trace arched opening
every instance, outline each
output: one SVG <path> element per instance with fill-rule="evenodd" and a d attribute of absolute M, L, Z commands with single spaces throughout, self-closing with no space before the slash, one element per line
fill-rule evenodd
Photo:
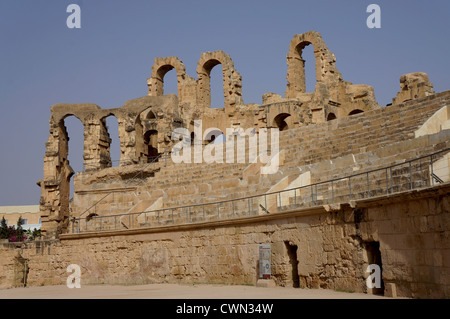
<path fill-rule="evenodd" d="M 304 46 L 304 48 L 300 51 L 300 55 L 303 60 L 304 67 L 305 81 L 305 92 L 314 92 L 316 83 L 316 68 L 315 63 L 314 46 L 309 43 Z"/>
<path fill-rule="evenodd" d="M 349 116 L 357 114 L 359 114 L 365 112 L 359 109 L 354 109 L 356 110 L 353 110 L 348 114 Z"/>
<path fill-rule="evenodd" d="M 298 269 L 298 263 L 299 263 L 297 255 L 298 247 L 299 246 L 295 245 L 288 241 L 285 241 L 285 245 L 287 249 L 287 253 L 289 258 L 289 263 L 291 266 L 291 272 L 287 277 L 292 284 L 292 287 L 296 288 L 300 288 L 300 283 Z"/>
<path fill-rule="evenodd" d="M 178 87 L 177 74 L 176 70 L 170 73 L 175 67 L 169 64 L 166 64 L 159 67 L 157 71 L 157 82 L 158 82 L 156 90 L 158 93 L 158 95 L 166 95 L 171 93 L 178 94 Z"/>
<path fill-rule="evenodd" d="M 109 150 L 112 167 L 116 167 L 120 165 L 121 158 L 120 154 L 121 154 L 120 144 L 119 131 L 119 127 L 117 118 L 112 114 L 111 114 L 102 119 L 105 123 L 108 134 L 111 140 L 111 142 L 109 146 Z"/>
<path fill-rule="evenodd" d="M 63 161 L 66 160 L 76 175 L 77 172 L 83 171 L 85 170 L 83 157 L 84 149 L 84 125 L 78 118 L 72 115 L 67 115 L 60 123 L 61 130 L 68 144 L 62 143 L 62 149 L 60 149 L 59 153 Z M 67 192 L 69 199 L 73 199 L 74 189 L 74 181 L 72 174 L 67 175 L 67 186 L 60 185 L 62 188 L 66 187 L 68 188 Z M 61 190 L 61 193 L 64 194 L 65 190 Z M 67 145 L 67 149 L 64 149 L 64 145 Z"/>
<path fill-rule="evenodd" d="M 225 138 L 223 132 L 220 130 L 216 128 L 212 128 L 207 130 L 206 130 L 204 134 L 204 140 L 208 143 L 212 143 L 216 141 L 216 140 L 219 136 L 223 136 L 223 140 Z"/>
<path fill-rule="evenodd" d="M 333 113 L 329 113 L 327 117 L 327 121 L 329 121 L 333 120 L 337 118 L 335 114 Z"/>
<path fill-rule="evenodd" d="M 162 78 L 163 86 L 163 95 L 171 94 L 172 93 L 178 95 L 178 87 L 177 74 L 176 70 L 172 67 L 172 69 L 168 70 Z"/>
<path fill-rule="evenodd" d="M 156 120 L 156 117 L 154 113 L 152 112 L 154 111 L 149 111 L 147 114 L 146 119 L 151 120 Z"/>
<path fill-rule="evenodd" d="M 286 118 L 290 117 L 291 115 L 287 113 L 282 113 L 280 114 L 279 114 L 275 117 L 273 122 L 273 126 L 278 128 L 280 131 L 284 131 L 290 128 L 289 127 L 289 126 L 287 122 L 286 123 Z"/>
<path fill-rule="evenodd" d="M 219 64 L 212 68 L 210 72 L 210 80 L 211 108 L 224 108 L 224 101 L 223 78 L 223 71 L 222 66 L 219 62 Z"/>
<path fill-rule="evenodd" d="M 223 75 L 223 67 L 220 61 L 214 58 L 212 58 L 207 60 L 199 66 L 197 71 L 198 75 L 198 93 L 199 103 L 205 107 L 214 108 L 223 108 L 225 104 L 224 98 Z M 221 66 L 218 68 L 214 68 L 218 65 Z M 212 77 L 212 83 L 210 82 Z"/>
<path fill-rule="evenodd" d="M 316 73 L 317 63 L 316 58 L 314 52 L 314 47 L 311 42 L 307 41 L 303 41 L 296 46 L 295 51 L 295 63 L 292 76 L 295 78 L 295 83 L 291 83 L 296 86 L 298 91 L 303 93 L 310 92 L 314 92 L 317 79 Z"/>
<path fill-rule="evenodd" d="M 148 130 L 144 135 L 144 144 L 147 149 L 147 154 L 148 162 L 158 161 L 157 160 L 159 155 L 158 148 L 158 131 L 156 130 Z"/>

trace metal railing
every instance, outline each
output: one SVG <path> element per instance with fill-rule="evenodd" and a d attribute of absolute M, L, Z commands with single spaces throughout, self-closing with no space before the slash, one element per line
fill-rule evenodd
<path fill-rule="evenodd" d="M 450 181 L 448 162 L 445 166 L 433 164 L 450 150 L 448 148 L 438 152 L 396 164 L 368 171 L 285 190 L 214 202 L 177 206 L 155 210 L 132 213 L 100 216 L 94 216 L 90 218 L 73 218 L 72 223 L 72 233 L 78 233 L 92 231 L 111 231 L 125 229 L 133 229 L 143 227 L 155 227 L 165 225 L 174 225 L 228 219 L 240 217 L 261 215 L 302 208 L 315 207 L 321 205 L 339 203 L 397 193 L 432 186 L 436 183 L 442 183 Z"/>

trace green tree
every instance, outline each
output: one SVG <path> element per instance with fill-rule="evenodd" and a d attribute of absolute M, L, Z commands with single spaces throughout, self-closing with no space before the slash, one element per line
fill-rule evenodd
<path fill-rule="evenodd" d="M 21 216 L 19 216 L 19 218 L 17 222 L 16 235 L 16 240 L 14 241 L 23 241 L 24 239 L 25 232 L 22 227 L 22 226 L 24 222 Z"/>
<path fill-rule="evenodd" d="M 4 217 L 3 216 L 1 221 L 0 228 L 0 239 L 7 239 L 9 238 L 9 234 L 8 227 L 6 221 Z"/>

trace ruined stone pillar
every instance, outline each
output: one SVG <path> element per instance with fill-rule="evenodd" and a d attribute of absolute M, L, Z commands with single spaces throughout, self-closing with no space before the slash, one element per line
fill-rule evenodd
<path fill-rule="evenodd" d="M 84 153 L 83 155 L 85 170 L 88 171 L 110 167 L 112 166 L 110 155 L 110 149 L 111 139 L 106 127 L 105 119 L 100 119 L 96 118 L 92 115 L 85 120 L 84 131 Z"/>
<path fill-rule="evenodd" d="M 122 116 L 118 117 L 119 134 L 121 155 L 120 153 L 120 162 L 119 166 L 124 166 L 139 163 L 140 159 L 137 153 L 136 146 L 137 139 L 141 139 L 142 136 L 137 137 L 136 122 L 137 114 L 127 114 L 127 116 Z M 138 132 L 142 135 L 142 131 Z"/>
<path fill-rule="evenodd" d="M 70 166 L 67 159 L 68 151 L 68 136 L 63 121 L 56 124 L 52 116 L 50 120 L 50 134 L 46 146 L 46 151 L 44 159 L 44 177 L 37 182 L 41 188 L 40 209 L 42 224 L 41 229 L 43 236 L 50 238 L 56 238 L 59 234 L 67 229 L 69 222 L 69 211 L 70 179 L 74 172 Z"/>

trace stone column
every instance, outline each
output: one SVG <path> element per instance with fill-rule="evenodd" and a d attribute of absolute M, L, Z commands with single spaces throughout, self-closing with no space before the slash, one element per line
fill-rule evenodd
<path fill-rule="evenodd" d="M 120 159 L 120 166 L 124 166 L 139 163 L 139 156 L 137 156 L 136 147 L 137 134 L 136 129 L 136 122 L 137 114 L 126 114 L 126 116 L 122 116 L 118 117 L 119 133 L 121 154 Z"/>
<path fill-rule="evenodd" d="M 84 128 L 84 152 L 83 156 L 84 160 L 85 170 L 90 171 L 104 168 L 112 166 L 110 154 L 110 149 L 111 139 L 106 127 L 105 119 L 99 119 L 91 115 L 86 118 Z"/>
<path fill-rule="evenodd" d="M 46 151 L 44 159 L 44 178 L 36 182 L 41 188 L 40 209 L 42 224 L 41 230 L 44 236 L 48 238 L 56 238 L 60 233 L 65 231 L 69 224 L 69 211 L 70 179 L 74 172 L 70 166 L 67 159 L 68 151 L 68 139 L 63 120 L 58 123 L 54 123 L 53 116 L 50 120 L 50 134 L 46 146 Z"/>

